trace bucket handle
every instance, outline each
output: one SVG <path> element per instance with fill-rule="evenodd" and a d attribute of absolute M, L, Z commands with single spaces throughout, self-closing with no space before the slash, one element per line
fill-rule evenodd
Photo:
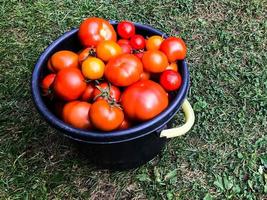
<path fill-rule="evenodd" d="M 171 138 L 183 135 L 187 133 L 192 127 L 194 123 L 195 119 L 194 111 L 193 110 L 190 104 L 187 99 L 185 99 L 182 105 L 182 109 L 184 113 L 185 117 L 185 124 L 179 127 L 170 129 L 166 129 L 161 132 L 160 137 L 162 137 Z"/>

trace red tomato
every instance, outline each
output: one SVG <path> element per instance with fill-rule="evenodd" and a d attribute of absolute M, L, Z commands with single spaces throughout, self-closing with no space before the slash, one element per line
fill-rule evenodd
<path fill-rule="evenodd" d="M 149 72 L 157 73 L 162 72 L 165 70 L 168 65 L 168 60 L 165 54 L 158 50 L 150 50 L 145 52 L 142 58 L 143 65 L 145 70 Z"/>
<path fill-rule="evenodd" d="M 94 85 L 95 84 L 89 83 L 83 93 L 81 97 L 81 98 L 83 101 L 87 101 L 87 102 L 93 99 L 93 92 L 95 88 Z"/>
<path fill-rule="evenodd" d="M 55 71 L 57 72 L 61 70 L 61 69 L 73 67 L 74 68 L 78 68 L 79 63 L 78 62 L 78 55 L 75 53 L 71 51 L 65 50 L 61 50 L 63 51 L 59 51 L 53 54 L 51 58 L 51 68 Z"/>
<path fill-rule="evenodd" d="M 122 50 L 122 53 L 131 54 L 132 52 L 132 47 L 130 45 L 126 44 L 119 44 Z"/>
<path fill-rule="evenodd" d="M 181 60 L 185 58 L 186 57 L 186 53 L 187 49 L 186 50 L 186 45 L 182 39 L 180 38 L 172 37 L 168 37 L 170 38 L 165 39 L 162 43 L 160 47 L 160 50 L 164 53 L 165 53 L 169 61 L 169 62 L 173 62 L 177 60 Z"/>
<path fill-rule="evenodd" d="M 130 121 L 128 120 L 130 119 L 124 118 L 123 122 L 121 124 L 118 129 L 118 130 L 122 130 L 130 128 L 132 125 Z"/>
<path fill-rule="evenodd" d="M 143 71 L 140 76 L 140 80 L 149 80 L 150 78 L 150 73 L 146 71 Z"/>
<path fill-rule="evenodd" d="M 128 86 L 132 84 L 140 79 L 140 76 L 143 71 L 142 61 L 132 54 L 122 54 L 110 60 L 107 64 L 105 70 L 105 76 L 109 82 L 110 81 L 113 85 L 120 86 Z"/>
<path fill-rule="evenodd" d="M 116 42 L 120 45 L 123 44 L 130 45 L 130 40 L 122 39 L 120 39 Z"/>
<path fill-rule="evenodd" d="M 166 71 L 168 69 L 169 70 L 173 70 L 177 72 L 178 71 L 178 67 L 176 63 L 177 62 L 173 62 L 169 64 L 166 68 Z"/>
<path fill-rule="evenodd" d="M 45 76 L 41 83 L 41 86 L 44 97 L 45 96 L 49 95 L 51 92 L 50 90 L 53 83 L 55 79 L 56 75 L 57 74 L 49 74 Z"/>
<path fill-rule="evenodd" d="M 93 97 L 95 101 L 95 98 L 100 99 L 112 99 L 116 101 L 117 103 L 120 99 L 121 93 L 118 87 L 114 86 L 110 84 L 110 86 L 108 83 L 104 82 L 97 86 L 95 88 L 93 92 Z"/>
<path fill-rule="evenodd" d="M 122 50 L 120 46 L 116 42 L 112 41 L 103 41 L 98 43 L 96 50 L 97 56 L 97 57 L 103 60 L 103 61 L 107 61 L 116 56 L 122 53 Z"/>
<path fill-rule="evenodd" d="M 91 129 L 92 127 L 92 126 L 89 119 L 89 112 L 91 105 L 90 103 L 81 101 L 73 101 L 66 104 L 65 105 L 62 113 L 63 121 L 71 125 L 76 128 L 83 129 Z"/>
<path fill-rule="evenodd" d="M 142 60 L 143 54 L 144 56 L 144 51 L 143 51 L 133 54 L 138 57 L 138 58 Z"/>
<path fill-rule="evenodd" d="M 161 113 L 168 105 L 168 98 L 167 94 L 161 86 L 157 83 L 153 81 L 149 80 L 141 80 L 128 87 L 123 93 L 121 97 L 121 104 L 127 117 L 128 117 L 133 120 L 145 121 L 151 119 Z"/>
<path fill-rule="evenodd" d="M 84 49 L 80 52 L 79 51 L 78 58 L 79 64 L 82 65 L 82 62 L 88 58 L 88 57 L 93 56 L 95 57 L 96 55 L 96 49 L 94 48 L 88 47 Z"/>
<path fill-rule="evenodd" d="M 67 101 L 69 101 L 77 99 L 81 96 L 86 88 L 86 83 L 84 78 L 80 70 L 76 68 L 65 68 L 58 72 L 54 82 L 53 87 L 55 94 L 61 99 Z"/>
<path fill-rule="evenodd" d="M 164 39 L 160 36 L 156 35 L 149 37 L 147 41 L 146 42 L 146 49 L 149 50 L 157 50 L 159 49 L 161 44 Z"/>
<path fill-rule="evenodd" d="M 84 46 L 91 47 L 96 47 L 98 43 L 105 40 L 109 40 L 116 41 L 117 39 L 116 33 L 112 25 L 107 21 L 101 18 L 92 17 L 92 18 L 85 19 L 80 25 L 78 35 L 81 42 Z"/>
<path fill-rule="evenodd" d="M 105 131 L 111 131 L 116 129 L 120 126 L 124 119 L 124 114 L 122 110 L 118 107 L 114 105 L 114 106 L 109 104 L 106 100 L 102 99 L 100 100 L 98 100 L 92 104 L 89 113 L 90 121 L 92 122 L 93 126 L 100 130 Z"/>
<path fill-rule="evenodd" d="M 117 27 L 117 31 L 120 37 L 126 39 L 128 39 L 132 37 L 135 33 L 135 27 L 133 23 L 127 21 L 123 21 L 119 23 Z"/>
<path fill-rule="evenodd" d="M 182 82 L 182 78 L 180 74 L 175 71 L 171 70 L 167 70 L 163 72 L 160 77 L 160 83 L 165 90 L 168 91 L 174 91 L 180 88 Z"/>
<path fill-rule="evenodd" d="M 145 48 L 145 40 L 143 36 L 141 35 L 135 35 L 131 37 L 130 41 L 131 47 L 132 45 L 133 49 L 141 49 Z"/>

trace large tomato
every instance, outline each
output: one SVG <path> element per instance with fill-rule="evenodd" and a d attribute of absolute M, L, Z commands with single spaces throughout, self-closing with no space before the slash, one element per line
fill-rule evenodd
<path fill-rule="evenodd" d="M 81 101 L 73 101 L 66 104 L 65 105 L 62 112 L 63 121 L 71 125 L 76 128 L 85 129 L 91 129 L 92 127 L 89 118 L 89 112 L 91 105 L 90 103 Z"/>
<path fill-rule="evenodd" d="M 105 76 L 109 82 L 110 81 L 113 84 L 117 86 L 128 86 L 132 84 L 140 79 L 140 76 L 143 71 L 143 66 L 141 61 L 137 57 L 132 54 L 122 54 L 110 60 L 107 64 L 105 70 Z"/>
<path fill-rule="evenodd" d="M 181 60 L 185 58 L 186 56 L 186 45 L 182 39 L 180 38 L 172 37 L 170 37 L 166 39 L 161 43 L 160 50 L 165 53 L 169 61 L 169 62 L 173 62 L 177 60 Z"/>
<path fill-rule="evenodd" d="M 84 78 L 80 70 L 76 68 L 65 68 L 58 72 L 53 85 L 54 86 L 53 88 L 56 95 L 63 100 L 68 101 L 74 100 L 80 97 L 83 93 L 86 88 L 86 83 Z"/>
<path fill-rule="evenodd" d="M 124 114 L 122 110 L 118 107 L 114 105 L 110 105 L 106 100 L 102 99 L 100 99 L 93 103 L 91 106 L 89 114 L 90 120 L 92 122 L 93 126 L 100 130 L 105 131 L 111 131 L 116 129 L 120 126 L 124 119 Z"/>
<path fill-rule="evenodd" d="M 158 50 L 150 50 L 145 52 L 142 58 L 143 65 L 145 70 L 149 72 L 157 73 L 162 72 L 165 70 L 168 65 L 168 60 L 165 54 Z"/>
<path fill-rule="evenodd" d="M 120 99 L 121 93 L 118 87 L 114 86 L 110 84 L 110 86 L 108 83 L 104 82 L 96 86 L 93 92 L 93 98 L 98 100 L 99 99 L 103 99 L 115 100 L 113 101 L 118 102 Z"/>
<path fill-rule="evenodd" d="M 164 110 L 168 105 L 168 96 L 164 89 L 157 83 L 153 81 L 149 80 L 142 80 L 128 87 L 123 93 L 121 97 L 121 104 L 127 117 L 128 117 L 133 120 L 145 121 L 151 119 L 156 116 Z"/>
<path fill-rule="evenodd" d="M 75 53 L 71 51 L 65 50 L 61 50 L 63 51 L 59 51 L 52 55 L 52 56 L 50 60 L 50 66 L 48 65 L 49 68 L 52 69 L 57 72 L 64 68 L 75 67 L 73 68 L 78 68 L 78 55 Z"/>
<path fill-rule="evenodd" d="M 86 19 L 80 24 L 78 35 L 81 42 L 84 46 L 91 47 L 96 47 L 98 43 L 105 40 L 109 40 L 116 41 L 117 39 L 116 33 L 112 25 L 107 21 L 101 18 L 93 17 L 91 18 Z"/>
<path fill-rule="evenodd" d="M 107 61 L 116 56 L 122 53 L 122 49 L 121 49 L 120 45 L 113 41 L 101 41 L 97 46 L 96 51 L 97 57 L 103 60 L 103 61 Z"/>

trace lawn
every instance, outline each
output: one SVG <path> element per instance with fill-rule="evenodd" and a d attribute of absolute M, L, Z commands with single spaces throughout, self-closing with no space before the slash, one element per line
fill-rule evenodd
<path fill-rule="evenodd" d="M 267 67 L 267 20 L 267 2 L 263 0 L 217 0 L 138 1 L 130 0 L 116 1 L 34 0 L 2 0 L 0 7 L 0 100 L 0 199 L 169 199 L 267 199 Z M 82 19 L 91 16 L 97 16 L 109 19 L 121 20 L 125 19 L 150 25 L 172 35 L 181 36 L 186 41 L 188 48 L 188 60 L 191 77 L 191 86 L 188 97 L 195 111 L 196 121 L 192 130 L 185 136 L 170 140 L 162 155 L 138 169 L 121 172 L 111 172 L 104 170 L 98 170 L 79 154 L 69 141 L 65 140 L 39 116 L 33 104 L 29 88 L 32 69 L 38 57 L 47 46 L 64 32 L 78 26 Z M 173 127 L 183 123 L 183 118 L 181 113 L 174 118 Z"/>

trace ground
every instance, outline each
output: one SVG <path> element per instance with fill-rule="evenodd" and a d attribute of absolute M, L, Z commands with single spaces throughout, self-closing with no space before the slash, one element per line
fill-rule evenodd
<path fill-rule="evenodd" d="M 167 199 L 267 199 L 267 130 L 267 64 L 266 51 L 267 37 L 266 33 L 267 25 L 266 17 L 267 2 L 263 0 L 225 0 L 219 1 L 211 0 L 143 1 L 125 0 L 121 1 L 29 0 L 3 0 L 0 7 L 0 100 L 0 199 Z M 52 41 L 66 31 L 78 26 L 82 19 L 90 16 L 97 16 L 117 20 L 125 19 L 150 25 L 172 35 L 180 36 L 186 41 L 188 48 L 187 58 L 191 75 L 191 88 L 187 97 L 195 109 L 196 121 L 192 130 L 185 136 L 170 140 L 161 156 L 138 169 L 122 172 L 99 171 L 79 155 L 75 148 L 44 121 L 37 112 L 31 99 L 30 86 L 31 73 L 40 54 Z M 172 125 L 177 126 L 183 122 L 181 113 L 175 117 Z"/>

